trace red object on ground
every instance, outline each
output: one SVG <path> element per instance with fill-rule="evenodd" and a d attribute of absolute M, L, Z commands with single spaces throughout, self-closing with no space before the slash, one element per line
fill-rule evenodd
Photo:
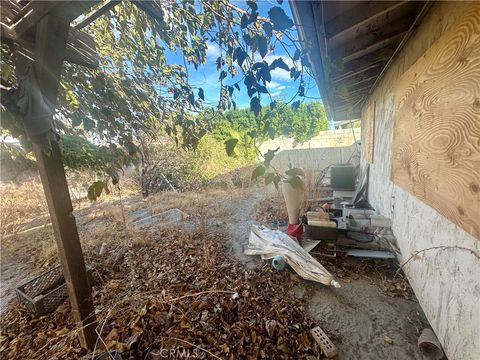
<path fill-rule="evenodd" d="M 286 234 L 296 238 L 297 240 L 301 240 L 303 232 L 303 224 L 288 224 Z"/>

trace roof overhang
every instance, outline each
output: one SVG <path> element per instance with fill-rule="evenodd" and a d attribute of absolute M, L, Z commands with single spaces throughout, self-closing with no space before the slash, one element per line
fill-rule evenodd
<path fill-rule="evenodd" d="M 307 52 L 320 93 L 330 119 L 338 121 L 361 118 L 361 106 L 378 83 L 395 56 L 426 13 L 431 3 L 424 1 L 303 1 L 289 0 L 302 48 Z"/>

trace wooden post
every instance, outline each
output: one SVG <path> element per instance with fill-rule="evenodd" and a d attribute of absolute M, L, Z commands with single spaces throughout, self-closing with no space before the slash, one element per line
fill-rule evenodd
<path fill-rule="evenodd" d="M 52 141 L 51 151 L 46 152 L 42 146 L 34 143 L 33 146 L 48 206 L 58 248 L 59 257 L 63 267 L 63 271 L 67 285 L 74 319 L 78 325 L 81 345 L 88 349 L 93 349 L 97 337 L 95 332 L 96 324 L 96 319 L 81 246 L 74 216 L 60 149 L 57 141 Z M 69 22 L 48 14 L 40 20 L 36 27 L 35 56 L 34 68 L 40 88 L 43 94 L 52 104 L 56 103 L 57 94 L 69 28 Z"/>

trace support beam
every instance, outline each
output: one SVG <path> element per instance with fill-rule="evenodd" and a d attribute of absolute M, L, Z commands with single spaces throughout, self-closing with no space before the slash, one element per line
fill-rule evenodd
<path fill-rule="evenodd" d="M 156 21 L 160 21 L 163 20 L 163 14 L 161 10 L 160 4 L 156 1 L 151 0 L 153 1 L 133 1 L 132 3 L 138 7 L 140 9 L 145 12 Z"/>
<path fill-rule="evenodd" d="M 118 4 L 122 1 L 116 0 L 106 0 L 98 7 L 96 8 L 90 13 L 72 26 L 76 29 L 79 30 L 85 27 L 97 19 L 111 10 Z"/>
<path fill-rule="evenodd" d="M 77 322 L 81 345 L 90 350 L 94 347 L 97 337 L 95 332 L 96 322 L 94 308 L 89 285 L 81 246 L 74 216 L 73 209 L 66 179 L 59 144 L 53 140 L 51 150 L 48 154 L 41 145 L 34 143 L 33 145 L 55 235 L 59 255 L 68 289 L 74 320 Z M 57 18 L 52 15 L 46 15 L 38 22 L 36 31 L 34 68 L 42 93 L 52 104 L 56 103 L 57 94 L 69 28 L 69 22 Z"/>

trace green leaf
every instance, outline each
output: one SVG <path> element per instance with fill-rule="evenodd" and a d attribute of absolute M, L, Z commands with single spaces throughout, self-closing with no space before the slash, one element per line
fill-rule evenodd
<path fill-rule="evenodd" d="M 268 185 L 273 182 L 274 178 L 275 178 L 275 174 L 273 173 L 267 173 L 265 176 L 265 185 Z"/>
<path fill-rule="evenodd" d="M 300 58 L 301 53 L 300 49 L 297 49 L 294 54 L 293 59 L 295 61 L 299 60 Z"/>
<path fill-rule="evenodd" d="M 267 153 L 264 154 L 264 163 L 266 167 L 269 167 L 271 162 L 274 157 L 276 152 L 281 148 L 279 146 L 277 149 L 273 150 L 268 150 Z"/>
<path fill-rule="evenodd" d="M 188 97 L 189 103 L 193 106 L 195 106 L 195 98 L 193 93 L 189 93 Z"/>
<path fill-rule="evenodd" d="M 241 28 L 244 29 L 247 27 L 248 23 L 248 18 L 246 14 L 243 14 L 242 18 L 241 16 Z"/>
<path fill-rule="evenodd" d="M 112 180 L 112 184 L 114 185 L 118 184 L 119 180 L 119 176 L 117 171 L 116 170 L 111 168 L 107 168 L 105 171 L 110 177 Z"/>
<path fill-rule="evenodd" d="M 238 139 L 232 138 L 226 141 L 225 142 L 225 146 L 226 152 L 228 156 L 232 156 L 234 152 L 234 150 L 238 142 Z"/>
<path fill-rule="evenodd" d="M 234 50 L 232 58 L 234 62 L 236 60 L 240 67 L 242 67 L 243 64 L 248 55 L 247 54 L 243 49 L 243 48 L 239 46 Z"/>
<path fill-rule="evenodd" d="M 74 113 L 71 117 L 71 119 L 72 127 L 76 127 L 80 125 L 82 122 L 82 120 L 80 116 L 76 113 Z"/>
<path fill-rule="evenodd" d="M 301 176 L 305 177 L 305 174 L 303 170 L 299 168 L 292 168 L 285 171 L 286 175 L 293 176 Z"/>
<path fill-rule="evenodd" d="M 302 179 L 299 177 L 295 175 L 285 181 L 285 182 L 290 184 L 293 188 L 305 191 L 306 187 Z"/>
<path fill-rule="evenodd" d="M 83 121 L 83 126 L 86 132 L 87 131 L 92 131 L 95 127 L 95 122 L 92 120 L 88 118 L 84 118 Z"/>
<path fill-rule="evenodd" d="M 252 179 L 252 181 L 256 179 L 260 176 L 264 175 L 264 174 L 266 170 L 264 166 L 262 165 L 258 165 L 254 170 L 252 173 L 251 181 Z"/>
<path fill-rule="evenodd" d="M 303 84 L 302 84 L 299 86 L 298 93 L 300 97 L 304 97 L 305 95 L 305 88 Z"/>
<path fill-rule="evenodd" d="M 279 68 L 283 69 L 287 71 L 290 71 L 290 69 L 288 65 L 286 64 L 282 58 L 277 58 L 271 63 L 269 67 L 273 70 L 274 69 L 278 67 Z"/>
<path fill-rule="evenodd" d="M 271 23 L 267 22 L 264 22 L 262 25 L 262 27 L 264 31 L 267 36 L 272 36 L 272 31 L 273 27 Z"/>
<path fill-rule="evenodd" d="M 262 58 L 264 59 L 268 52 L 268 43 L 266 38 L 262 36 L 259 36 L 258 39 L 258 46 L 259 52 Z"/>
<path fill-rule="evenodd" d="M 256 1 L 248 1 L 246 2 L 247 4 L 253 11 L 257 11 L 258 7 L 256 3 L 254 2 Z"/>
<path fill-rule="evenodd" d="M 271 75 L 270 70 L 268 66 L 264 66 L 258 71 L 257 76 L 257 77 L 262 79 L 266 82 L 270 82 L 271 80 Z"/>
<path fill-rule="evenodd" d="M 282 31 L 286 30 L 290 28 L 294 25 L 292 20 L 287 16 L 282 8 L 278 7 L 272 7 L 268 12 L 268 14 L 273 24 L 273 29 L 277 31 Z"/>
<path fill-rule="evenodd" d="M 253 44 L 253 39 L 249 34 L 245 34 L 243 37 L 244 40 L 247 45 L 250 46 Z"/>
<path fill-rule="evenodd" d="M 103 181 L 96 181 L 90 185 L 88 189 L 87 194 L 88 199 L 92 201 L 96 201 L 98 197 L 100 197 L 104 189 L 108 195 L 108 191 L 109 192 L 107 183 Z"/>
<path fill-rule="evenodd" d="M 257 117 L 261 110 L 261 108 L 260 101 L 258 97 L 256 96 L 252 98 L 250 102 L 250 106 L 251 112 L 252 110 Z"/>
<path fill-rule="evenodd" d="M 268 93 L 268 91 L 266 87 L 262 85 L 257 85 L 257 87 L 256 88 L 259 93 Z"/>
<path fill-rule="evenodd" d="M 279 189 L 279 185 L 278 185 L 281 180 L 281 177 L 279 175 L 275 175 L 273 179 L 273 182 L 277 190 Z"/>
<path fill-rule="evenodd" d="M 227 74 L 227 72 L 223 70 L 222 70 L 219 77 L 219 80 L 224 80 L 222 79 L 226 78 Z"/>
<path fill-rule="evenodd" d="M 198 92 L 198 96 L 200 99 L 205 100 L 204 93 L 204 92 L 203 88 L 199 88 Z"/>

